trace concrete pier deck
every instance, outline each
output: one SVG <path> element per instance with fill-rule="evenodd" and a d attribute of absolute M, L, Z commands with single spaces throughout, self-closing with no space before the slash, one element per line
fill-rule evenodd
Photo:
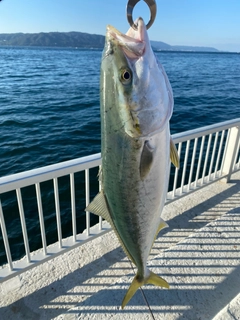
<path fill-rule="evenodd" d="M 233 174 L 230 183 L 216 182 L 164 207 L 163 219 L 168 222 L 170 228 L 162 230 L 154 245 L 148 264 L 150 269 L 167 280 L 170 285 L 170 289 L 162 289 L 149 285 L 142 287 L 155 319 L 223 320 L 240 319 L 240 172 Z M 119 245 L 113 231 L 106 234 L 0 284 L 0 320 L 21 319 L 58 319 L 153 319 L 140 290 L 135 295 L 123 311 L 120 306 L 123 298 L 133 278 L 134 273 L 128 260 Z"/>

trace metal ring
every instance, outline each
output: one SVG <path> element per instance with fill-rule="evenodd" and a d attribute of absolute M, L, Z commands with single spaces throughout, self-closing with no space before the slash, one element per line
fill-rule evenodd
<path fill-rule="evenodd" d="M 132 14 L 135 6 L 140 0 L 129 0 L 127 6 L 127 19 L 130 25 L 133 29 L 137 30 L 137 26 L 133 21 Z M 149 29 L 150 28 L 154 21 L 156 16 L 157 8 L 155 0 L 144 0 L 145 2 L 148 6 L 150 10 L 151 16 L 149 21 L 145 28 Z"/>

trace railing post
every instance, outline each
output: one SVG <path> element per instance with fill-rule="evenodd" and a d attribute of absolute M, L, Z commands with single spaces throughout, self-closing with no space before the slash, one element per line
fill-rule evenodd
<path fill-rule="evenodd" d="M 221 180 L 224 182 L 228 183 L 230 180 L 234 164 L 235 158 L 236 160 L 236 155 L 238 151 L 238 144 L 240 137 L 240 127 L 232 127 L 230 130 L 229 134 L 229 138 L 227 142 L 227 144 L 225 148 L 225 153 L 222 166 L 222 175 L 227 175 L 227 177 Z"/>
<path fill-rule="evenodd" d="M 14 270 L 13 269 L 13 266 L 11 253 L 6 228 L 4 217 L 1 202 L 1 198 L 0 201 L 0 228 L 2 232 L 2 235 L 5 248 L 7 258 L 10 271 Z"/>

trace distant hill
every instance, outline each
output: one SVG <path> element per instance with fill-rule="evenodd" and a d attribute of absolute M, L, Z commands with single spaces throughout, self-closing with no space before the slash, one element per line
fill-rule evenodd
<path fill-rule="evenodd" d="M 0 34 L 0 46 L 27 46 L 50 47 L 65 47 L 90 48 L 101 49 L 104 47 L 105 37 L 101 35 L 91 34 L 79 32 L 52 32 L 46 33 L 40 32 L 42 33 L 28 33 Z M 204 51 L 217 52 L 218 50 L 214 48 L 210 47 L 183 46 L 172 46 L 166 43 L 158 41 L 151 41 L 153 49 L 158 50 L 181 51 Z"/>
<path fill-rule="evenodd" d="M 151 46 L 152 44 L 153 49 L 157 50 L 161 50 L 178 51 L 198 51 L 213 52 L 217 52 L 220 51 L 215 48 L 211 47 L 191 46 L 186 46 L 178 45 L 172 46 L 163 42 L 157 41 L 151 41 Z"/>
<path fill-rule="evenodd" d="M 78 32 L 53 32 L 45 33 L 41 32 L 41 33 L 26 34 L 22 33 L 8 34 L 0 34 L 0 46 L 27 46 L 50 47 L 68 47 L 91 48 L 103 48 L 105 40 L 105 36 Z"/>

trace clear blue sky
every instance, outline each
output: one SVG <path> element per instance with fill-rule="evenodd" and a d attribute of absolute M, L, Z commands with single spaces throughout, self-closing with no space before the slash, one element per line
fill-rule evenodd
<path fill-rule="evenodd" d="M 126 8 L 127 0 L 2 0 L 0 3 L 0 33 L 13 33 L 18 32 L 31 33 L 57 31 L 61 32 L 78 31 L 105 35 L 106 24 L 112 24 L 122 32 L 126 32 L 128 28 L 126 16 Z M 149 30 L 149 35 L 152 40 L 162 41 L 172 45 L 183 45 L 212 46 L 221 50 L 236 51 L 240 52 L 240 0 L 156 0 L 158 12 L 155 22 Z M 149 12 L 148 8 L 143 0 L 136 5 L 134 12 L 134 19 L 141 15 L 146 22 L 149 18 Z"/>

